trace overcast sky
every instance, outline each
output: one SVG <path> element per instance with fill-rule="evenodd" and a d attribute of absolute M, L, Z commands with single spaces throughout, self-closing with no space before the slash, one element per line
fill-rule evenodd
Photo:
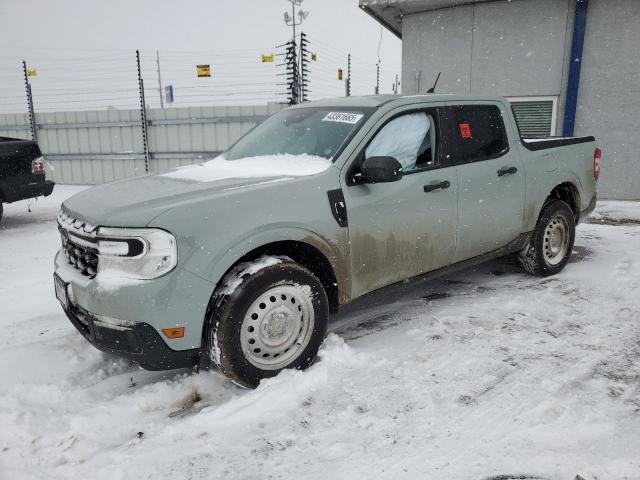
<path fill-rule="evenodd" d="M 175 90 L 176 106 L 202 104 L 264 103 L 278 98 L 277 93 L 284 91 L 276 74 L 283 71 L 275 64 L 260 63 L 260 54 L 278 52 L 274 47 L 291 39 L 291 28 L 284 24 L 283 13 L 292 7 L 288 0 L 0 0 L 0 82 L 3 94 L 0 98 L 0 112 L 24 111 L 24 86 L 20 63 L 23 58 L 38 72 L 31 80 L 36 111 L 67 110 L 114 106 L 118 108 L 135 107 L 137 92 L 135 49 L 141 50 L 147 101 L 151 106 L 159 106 L 156 50 L 159 51 L 163 85 L 172 84 Z M 310 12 L 302 27 L 312 42 L 311 48 L 319 59 L 311 64 L 311 99 L 344 95 L 344 84 L 337 79 L 337 68 L 346 69 L 346 53 L 352 53 L 352 94 L 372 94 L 375 86 L 377 54 L 381 30 L 377 22 L 359 9 L 357 0 L 305 0 L 301 8 Z M 381 93 L 391 93 L 395 75 L 400 73 L 401 41 L 383 29 L 380 49 L 381 65 Z M 197 79 L 195 72 L 195 64 L 211 64 L 213 78 Z"/>

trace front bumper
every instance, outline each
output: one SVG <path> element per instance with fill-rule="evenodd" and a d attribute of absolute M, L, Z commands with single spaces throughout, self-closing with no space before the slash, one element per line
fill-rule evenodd
<path fill-rule="evenodd" d="M 82 335 L 94 346 L 104 352 L 127 358 L 134 361 L 147 370 L 163 370 L 192 367 L 198 363 L 200 349 L 194 349 L 178 351 L 170 349 L 153 327 L 144 323 L 132 322 L 127 326 L 106 322 L 88 312 L 80 307 L 71 305 L 68 309 L 63 309 L 71 322 Z"/>
<path fill-rule="evenodd" d="M 193 365 L 201 349 L 204 321 L 214 285 L 178 267 L 171 272 L 154 280 L 125 282 L 120 285 L 109 284 L 109 277 L 102 279 L 99 271 L 95 279 L 85 275 L 70 265 L 61 249 L 55 259 L 55 273 L 65 286 L 69 302 L 63 308 L 69 319 L 85 338 L 100 350 L 129 358 L 140 364 L 143 368 L 155 370 L 177 368 Z M 185 326 L 184 338 L 165 338 L 162 329 Z"/>

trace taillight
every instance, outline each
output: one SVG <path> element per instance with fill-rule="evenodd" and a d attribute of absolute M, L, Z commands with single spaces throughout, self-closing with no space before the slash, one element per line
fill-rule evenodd
<path fill-rule="evenodd" d="M 600 175 L 600 165 L 601 155 L 602 153 L 600 148 L 595 148 L 594 152 L 593 167 L 593 175 L 595 180 L 598 180 Z"/>
<path fill-rule="evenodd" d="M 32 167 L 31 165 L 32 173 L 33 174 L 41 174 L 45 173 L 44 157 L 38 157 L 32 161 Z"/>

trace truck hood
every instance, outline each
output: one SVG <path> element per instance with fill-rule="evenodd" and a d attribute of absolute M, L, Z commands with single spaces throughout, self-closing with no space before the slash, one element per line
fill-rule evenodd
<path fill-rule="evenodd" d="M 165 173 L 132 178 L 101 185 L 80 192 L 63 203 L 63 208 L 67 214 L 94 225 L 103 226 L 140 227 L 148 225 L 154 218 L 173 207 L 187 203 L 220 198 L 230 195 L 236 195 L 248 189 L 263 188 L 278 188 L 301 177 L 316 174 L 332 166 L 330 161 L 316 157 L 302 156 L 279 155 L 271 157 L 258 157 L 229 161 L 219 157 L 208 162 L 184 167 Z"/>

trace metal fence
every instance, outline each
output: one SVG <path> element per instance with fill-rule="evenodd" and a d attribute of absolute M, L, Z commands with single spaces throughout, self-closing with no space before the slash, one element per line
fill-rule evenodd
<path fill-rule="evenodd" d="M 36 113 L 35 123 L 39 145 L 49 164 L 48 178 L 60 183 L 95 184 L 133 176 L 164 171 L 179 166 L 198 162 L 216 155 L 227 148 L 243 134 L 272 114 L 284 108 L 282 104 L 273 103 L 259 106 L 220 106 L 146 109 L 146 124 L 149 155 L 145 155 L 143 126 L 140 109 L 81 111 Z M 1 114 L 0 119 L 0 136 L 31 138 L 29 114 Z"/>
<path fill-rule="evenodd" d="M 0 101 L 0 135 L 19 138 L 32 138 L 38 142 L 51 168 L 48 176 L 57 182 L 92 184 L 161 171 L 209 158 L 224 150 L 248 130 L 287 103 L 378 91 L 380 83 L 380 64 L 354 58 L 346 51 L 300 33 L 295 42 L 255 49 L 216 51 L 101 50 L 97 51 L 35 51 L 21 61 L 0 55 L 0 83 L 4 89 Z M 385 78 L 390 79 L 392 73 L 383 71 Z M 398 87 L 396 74 L 394 92 Z"/>

